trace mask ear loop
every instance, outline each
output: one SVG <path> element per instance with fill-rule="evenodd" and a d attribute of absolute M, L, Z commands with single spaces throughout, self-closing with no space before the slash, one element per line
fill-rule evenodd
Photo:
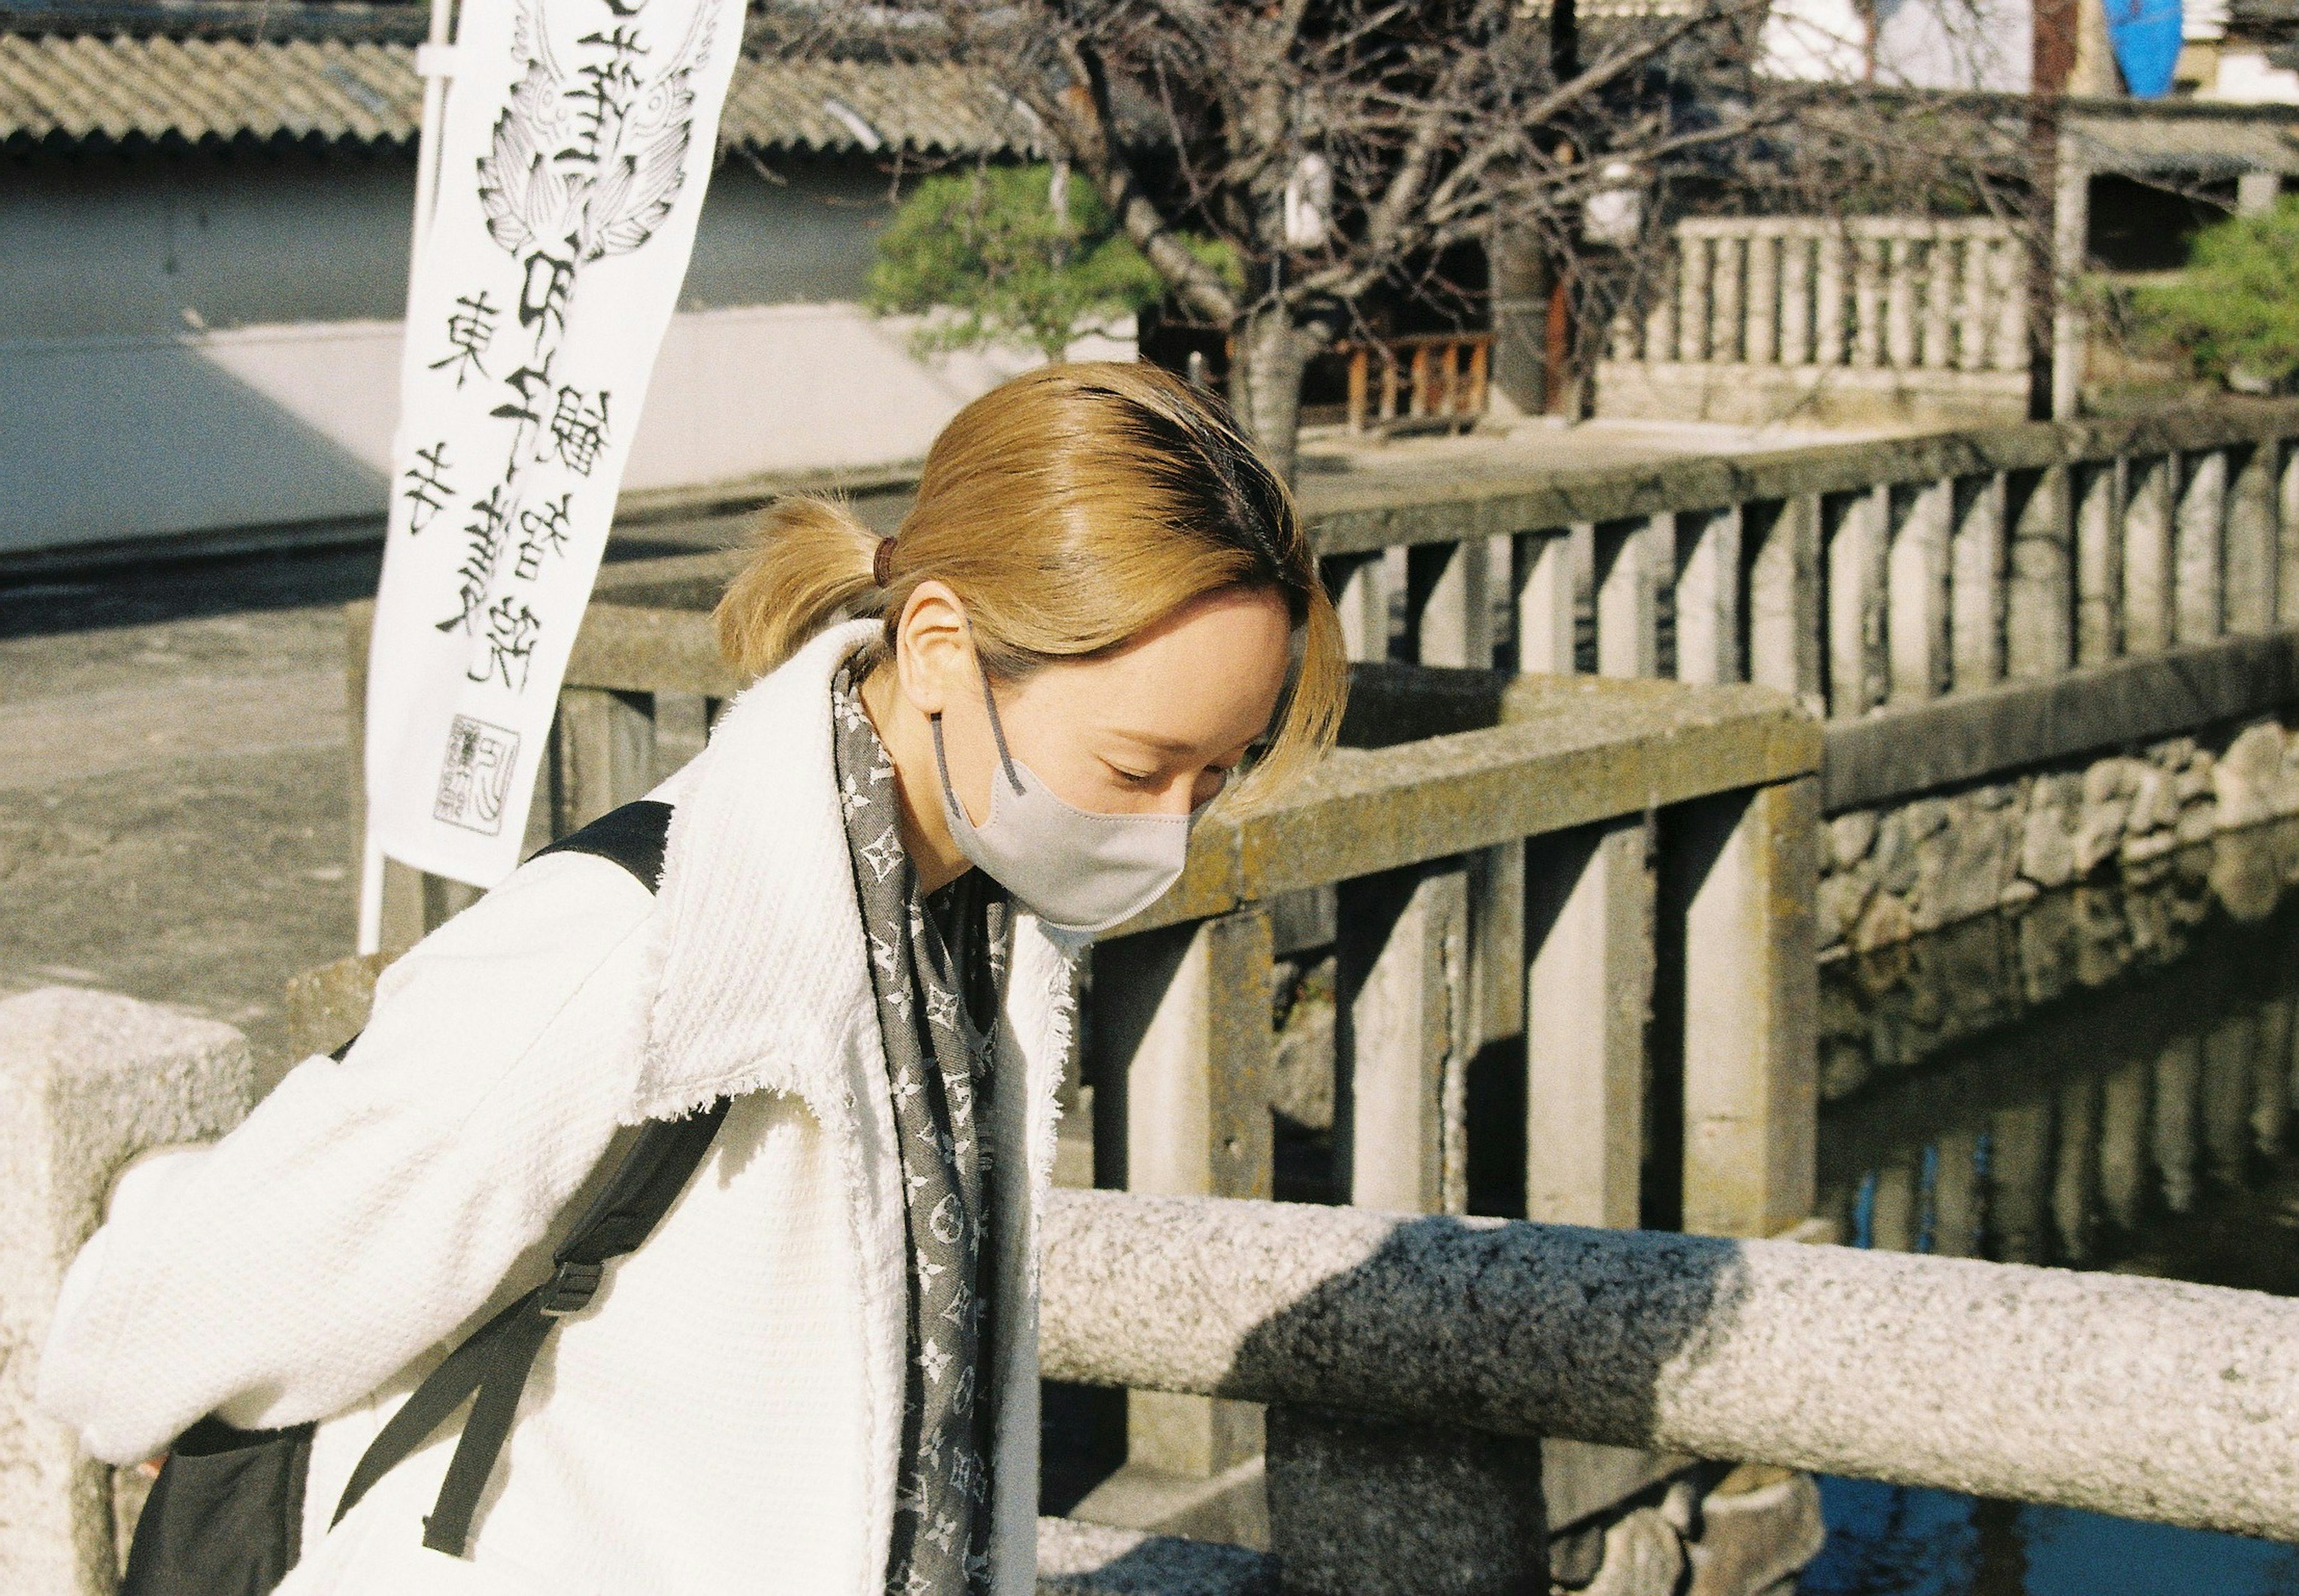
<path fill-rule="evenodd" d="M 979 648 L 977 644 L 974 650 L 976 658 L 977 674 L 982 684 L 986 711 L 1003 770 L 1017 797 L 1025 795 L 1026 790 L 1017 771 L 1005 738 L 985 668 L 982 665 Z M 970 620 L 965 620 L 970 643 L 974 642 Z"/>

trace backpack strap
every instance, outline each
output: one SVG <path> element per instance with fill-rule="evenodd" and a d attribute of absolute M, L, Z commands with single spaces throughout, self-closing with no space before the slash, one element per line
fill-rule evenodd
<path fill-rule="evenodd" d="M 605 1264 L 636 1249 L 660 1223 L 705 1157 L 730 1104 L 724 1098 L 685 1119 L 648 1121 L 608 1183 L 554 1253 L 552 1278 L 517 1300 L 465 1340 L 419 1384 L 362 1455 L 347 1484 L 333 1518 L 338 1523 L 379 1479 L 421 1446 L 469 1399 L 472 1405 L 433 1511 L 425 1520 L 425 1547 L 458 1557 L 464 1551 L 472 1518 L 505 1444 L 534 1362 L 556 1320 L 586 1307 L 602 1279 Z M 537 852 L 582 852 L 610 859 L 653 891 L 659 887 L 671 806 L 643 800 L 614 810 Z"/>
<path fill-rule="evenodd" d="M 539 850 L 532 859 L 561 852 L 582 852 L 606 859 L 624 868 L 651 892 L 659 890 L 664 865 L 671 805 L 658 800 L 641 800 L 623 805 Z"/>

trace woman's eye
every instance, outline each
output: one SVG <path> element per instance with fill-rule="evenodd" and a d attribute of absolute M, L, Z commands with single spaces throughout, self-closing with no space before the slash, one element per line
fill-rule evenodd
<path fill-rule="evenodd" d="M 1132 786 L 1146 786 L 1153 784 L 1157 780 L 1154 773 L 1134 771 L 1113 765 L 1109 767 L 1121 781 Z"/>

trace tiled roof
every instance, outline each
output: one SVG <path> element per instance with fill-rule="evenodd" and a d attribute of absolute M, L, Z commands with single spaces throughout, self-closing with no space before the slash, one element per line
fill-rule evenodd
<path fill-rule="evenodd" d="M 411 46 L 403 43 L 298 39 L 253 41 L 231 37 L 99 37 L 90 34 L 0 32 L 0 147 L 112 145 L 137 141 L 192 143 L 282 140 L 323 144 L 401 145 L 415 138 L 422 90 Z M 957 67 L 934 63 L 786 61 L 745 56 L 737 67 L 720 128 L 721 145 L 762 151 L 801 150 L 826 153 L 896 149 L 948 154 L 1024 153 L 1033 145 L 1031 122 L 1004 96 Z"/>

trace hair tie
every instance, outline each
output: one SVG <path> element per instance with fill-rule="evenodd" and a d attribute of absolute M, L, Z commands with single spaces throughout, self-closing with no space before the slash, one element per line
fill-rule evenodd
<path fill-rule="evenodd" d="M 874 586 L 884 590 L 890 586 L 892 561 L 895 546 L 895 538 L 884 536 L 879 541 L 873 555 L 872 572 Z"/>

